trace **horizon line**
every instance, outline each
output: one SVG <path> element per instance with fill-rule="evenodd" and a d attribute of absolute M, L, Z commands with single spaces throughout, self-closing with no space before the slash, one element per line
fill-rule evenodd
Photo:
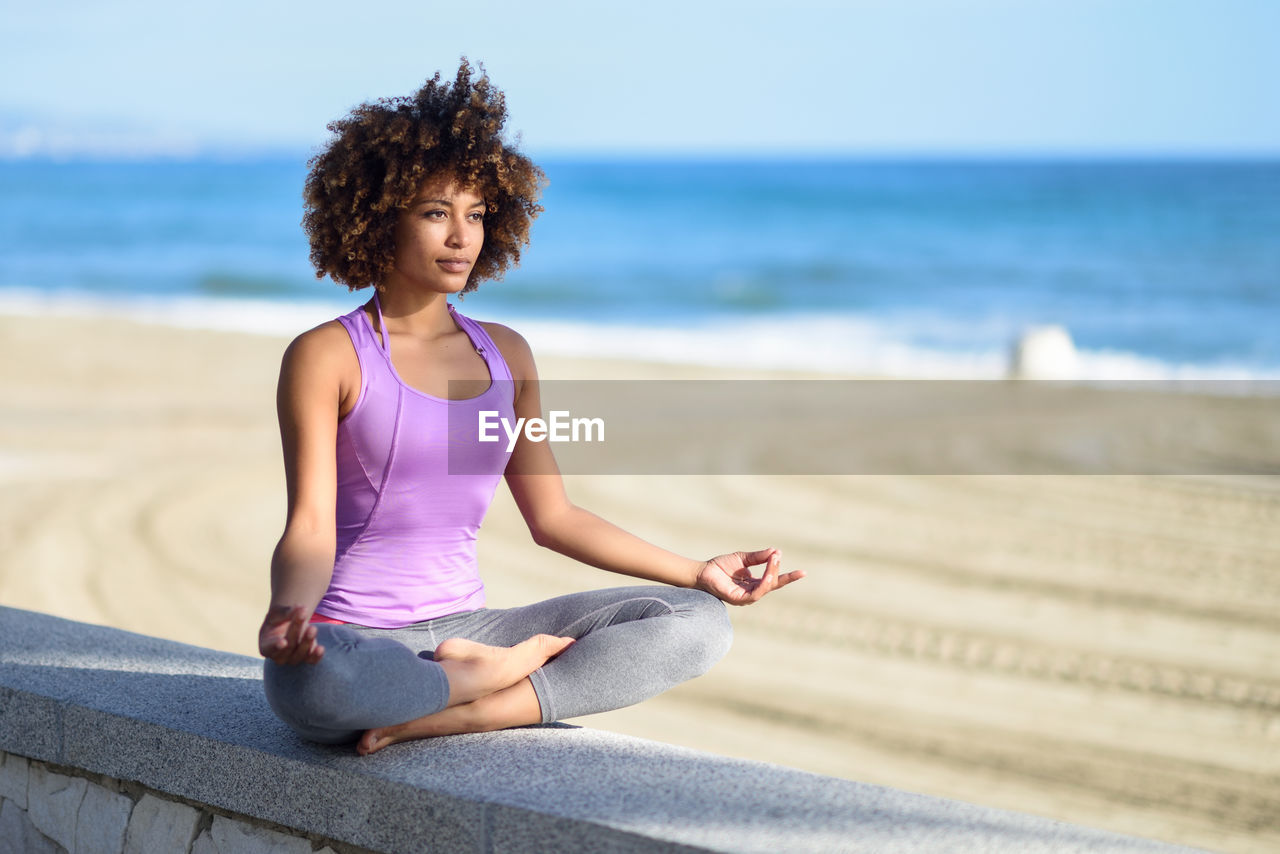
<path fill-rule="evenodd" d="M 708 148 L 578 149 L 550 147 L 542 150 L 520 150 L 536 162 L 563 163 L 656 162 L 758 162 L 1017 161 L 1125 161 L 1167 162 L 1190 161 L 1280 161 L 1280 148 L 1264 148 L 1082 147 L 1008 148 L 1010 147 L 875 147 L 858 148 Z M 101 164 L 210 162 L 241 163 L 295 160 L 303 164 L 319 151 L 318 147 L 272 145 L 249 147 L 208 146 L 130 151 L 121 149 L 13 152 L 0 150 L 0 163 Z"/>

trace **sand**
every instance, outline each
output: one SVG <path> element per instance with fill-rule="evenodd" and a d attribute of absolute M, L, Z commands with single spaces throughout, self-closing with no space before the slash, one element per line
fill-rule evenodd
<path fill-rule="evenodd" d="M 1000 475 L 569 476 L 575 501 L 659 544 L 694 557 L 773 544 L 784 549 L 786 568 L 806 568 L 809 578 L 734 613 L 735 646 L 712 673 L 637 707 L 578 720 L 583 724 L 693 747 L 1224 851 L 1269 851 L 1280 846 L 1280 477 L 1273 475 L 1092 476 Z M 284 339 L 182 330 L 110 319 L 2 317 L 0 326 L 0 603 L 221 649 L 255 655 L 255 632 L 267 599 L 267 561 L 283 521 L 283 479 L 274 420 L 274 378 Z M 480 556 L 494 607 L 628 581 L 535 547 L 508 496 L 502 488 L 481 534 Z M 1197 445 L 1252 464 L 1223 469 L 1275 471 L 1276 446 L 1240 447 L 1254 426 L 1247 412 L 1198 433 Z M 686 368 L 541 359 L 544 377 L 688 377 L 724 375 Z M 1206 397 L 1192 406 L 1218 413 L 1222 403 Z"/>

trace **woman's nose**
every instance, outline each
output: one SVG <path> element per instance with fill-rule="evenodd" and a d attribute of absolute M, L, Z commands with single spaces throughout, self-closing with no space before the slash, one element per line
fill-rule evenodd
<path fill-rule="evenodd" d="M 447 237 L 447 243 L 450 247 L 457 248 L 461 248 L 465 247 L 471 243 L 472 237 L 468 225 L 464 223 L 455 222 Z"/>

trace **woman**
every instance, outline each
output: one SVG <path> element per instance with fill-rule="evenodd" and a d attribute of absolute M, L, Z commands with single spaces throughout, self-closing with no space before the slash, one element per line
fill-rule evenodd
<path fill-rule="evenodd" d="M 775 548 L 692 561 L 643 541 L 568 501 L 548 444 L 521 437 L 512 448 L 449 432 L 449 422 L 476 425 L 479 411 L 495 411 L 510 421 L 541 416 L 535 365 L 526 341 L 504 325 L 476 322 L 454 311 L 446 298 L 501 274 L 520 258 L 544 179 L 540 170 L 503 141 L 504 97 L 464 61 L 451 85 L 437 75 L 412 97 L 362 105 L 329 128 L 336 136 L 312 162 L 306 186 L 306 226 L 318 275 L 374 292 L 362 308 L 300 335 L 284 353 L 277 399 L 288 488 L 287 526 L 272 558 L 272 599 L 259 633 L 267 696 L 278 715 L 306 739 L 334 743 L 356 740 L 362 755 L 408 739 L 546 722 L 630 705 L 704 672 L 728 650 L 731 632 L 722 602 L 744 605 L 802 576 L 802 572 L 781 573 Z M 606 570 L 665 584 L 592 591 L 507 610 L 486 609 L 475 557 L 475 533 L 503 476 L 536 543 Z M 764 563 L 760 579 L 749 569 Z"/>

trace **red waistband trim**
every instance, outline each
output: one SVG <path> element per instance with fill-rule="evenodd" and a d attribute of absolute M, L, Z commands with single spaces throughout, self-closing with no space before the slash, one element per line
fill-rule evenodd
<path fill-rule="evenodd" d="M 347 622 L 316 613 L 313 613 L 309 622 L 312 623 L 339 624 L 344 625 L 348 624 Z"/>

